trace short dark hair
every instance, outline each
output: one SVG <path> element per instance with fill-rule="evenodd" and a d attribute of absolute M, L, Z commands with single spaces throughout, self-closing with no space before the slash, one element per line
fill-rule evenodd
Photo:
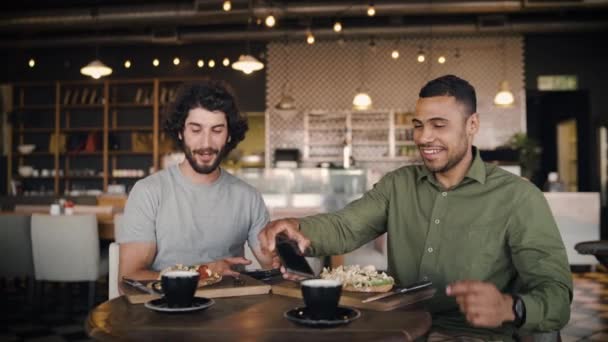
<path fill-rule="evenodd" d="M 226 154 L 232 150 L 243 140 L 248 129 L 248 122 L 246 117 L 242 116 L 238 109 L 235 98 L 229 85 L 222 81 L 207 80 L 194 83 L 190 83 L 182 85 L 177 92 L 176 100 L 172 104 L 168 112 L 164 124 L 164 129 L 173 139 L 179 148 L 184 149 L 183 141 L 179 139 L 179 134 L 183 134 L 184 127 L 186 119 L 190 110 L 197 108 L 201 108 L 211 111 L 220 111 L 225 113 L 228 126 L 228 133 L 230 138 L 226 144 L 225 149 Z"/>
<path fill-rule="evenodd" d="M 464 105 L 465 109 L 465 113 L 467 116 L 476 112 L 476 93 L 474 87 L 465 80 L 453 75 L 445 75 L 430 81 L 420 90 L 419 97 L 424 98 L 439 96 L 453 96 L 460 103 Z"/>

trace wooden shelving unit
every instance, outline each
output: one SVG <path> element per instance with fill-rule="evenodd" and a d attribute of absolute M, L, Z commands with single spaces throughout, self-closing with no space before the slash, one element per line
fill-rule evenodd
<path fill-rule="evenodd" d="M 174 99 L 177 87 L 185 80 L 170 78 L 164 79 L 137 79 L 14 83 L 14 111 L 18 113 L 16 121 L 9 130 L 8 136 L 13 145 L 8 154 L 8 164 L 7 181 L 9 188 L 13 179 L 21 181 L 23 190 L 35 192 L 37 187 L 51 190 L 56 196 L 76 186 L 81 190 L 88 187 L 105 191 L 110 183 L 123 183 L 129 186 L 142 177 L 112 177 L 113 170 L 122 169 L 143 170 L 145 175 L 159 169 L 161 153 L 166 153 L 169 145 L 163 138 L 160 115 L 161 108 Z M 20 177 L 18 173 L 19 166 L 31 166 L 38 170 L 53 170 L 54 176 L 36 177 Z M 34 152 L 27 154 L 18 153 L 17 146 L 22 144 L 36 144 Z M 83 171 L 94 172 L 92 176 L 77 176 L 70 173 Z M 78 137 L 86 139 L 84 148 L 76 146 Z"/>

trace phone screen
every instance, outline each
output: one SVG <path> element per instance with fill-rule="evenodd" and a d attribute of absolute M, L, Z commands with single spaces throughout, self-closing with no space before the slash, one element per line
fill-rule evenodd
<path fill-rule="evenodd" d="M 305 276 L 314 276 L 314 272 L 303 255 L 301 254 L 297 245 L 294 241 L 290 240 L 283 236 L 278 235 L 276 241 L 276 246 L 278 254 L 284 266 L 288 272 Z"/>

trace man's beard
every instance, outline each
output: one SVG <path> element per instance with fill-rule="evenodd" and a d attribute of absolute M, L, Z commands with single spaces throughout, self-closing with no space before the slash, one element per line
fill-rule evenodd
<path fill-rule="evenodd" d="M 209 148 L 191 150 L 188 146 L 184 146 L 185 157 L 188 162 L 192 168 L 196 172 L 200 174 L 209 174 L 216 170 L 221 162 L 225 156 L 226 152 L 226 145 L 220 150 Z M 205 153 L 214 154 L 215 158 L 210 165 L 202 165 L 198 164 L 195 158 L 194 154 L 202 154 Z"/>
<path fill-rule="evenodd" d="M 468 151 L 467 144 L 465 143 L 463 148 L 456 150 L 454 156 L 448 156 L 447 162 L 443 165 L 434 166 L 430 164 L 423 158 L 422 158 L 425 165 L 430 172 L 437 173 L 443 173 L 448 171 L 454 167 L 460 162 L 464 159 Z M 426 145 L 420 145 L 419 148 L 431 147 Z"/>

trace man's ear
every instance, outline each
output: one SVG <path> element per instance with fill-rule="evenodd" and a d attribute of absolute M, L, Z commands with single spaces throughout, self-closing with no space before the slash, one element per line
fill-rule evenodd
<path fill-rule="evenodd" d="M 476 135 L 479 129 L 480 122 L 478 113 L 472 113 L 467 120 L 466 128 L 467 130 L 468 135 L 472 136 Z"/>

